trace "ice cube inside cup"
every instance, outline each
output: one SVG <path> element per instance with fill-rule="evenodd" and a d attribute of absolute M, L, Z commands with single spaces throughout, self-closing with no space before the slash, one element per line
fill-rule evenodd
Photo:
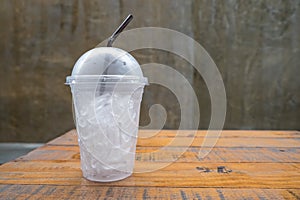
<path fill-rule="evenodd" d="M 71 88 L 79 146 L 80 146 L 81 166 L 84 178 L 94 181 L 106 182 L 120 180 L 130 176 L 133 172 L 139 119 L 140 107 L 144 86 L 148 83 L 147 78 L 144 77 L 139 64 L 130 54 L 123 50 L 112 47 L 99 47 L 91 50 L 82 55 L 73 68 L 72 75 L 67 77 L 66 82 Z"/>

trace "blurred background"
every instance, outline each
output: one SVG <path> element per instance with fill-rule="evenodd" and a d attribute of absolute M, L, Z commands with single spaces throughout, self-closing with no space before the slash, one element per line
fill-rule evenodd
<path fill-rule="evenodd" d="M 75 62 L 82 54 L 110 36 L 128 14 L 132 12 L 134 19 L 126 29 L 151 26 L 168 28 L 179 31 L 193 38 L 205 48 L 215 62 L 223 78 L 227 97 L 227 113 L 224 129 L 300 129 L 300 0 L 229 0 L 225 1 L 209 0 L 128 1 L 120 0 L 105 1 L 101 0 L 54 0 L 50 1 L 36 0 L 0 0 L 0 142 L 20 142 L 43 143 L 73 128 L 74 124 L 72 117 L 71 95 L 70 88 L 64 85 L 65 77 L 69 75 Z M 201 112 L 200 129 L 207 129 L 210 119 L 210 100 L 207 88 L 200 74 L 196 73 L 192 66 L 180 57 L 170 53 L 153 49 L 143 49 L 131 53 L 141 64 L 153 62 L 164 64 L 173 67 L 183 74 L 192 85 L 197 95 Z M 145 88 L 141 111 L 140 126 L 150 124 L 149 109 L 153 104 L 161 104 L 167 110 L 167 119 L 164 129 L 177 129 L 180 122 L 180 108 L 175 96 L 168 89 L 158 85 L 151 85 Z"/>

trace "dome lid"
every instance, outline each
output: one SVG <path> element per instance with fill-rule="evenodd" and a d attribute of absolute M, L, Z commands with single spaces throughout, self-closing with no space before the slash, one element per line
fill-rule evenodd
<path fill-rule="evenodd" d="M 78 59 L 73 68 L 71 76 L 68 76 L 66 80 L 66 84 L 85 83 L 97 82 L 101 81 L 118 82 L 131 82 L 148 84 L 147 78 L 143 77 L 143 74 L 139 64 L 129 53 L 121 49 L 116 48 L 112 47 L 99 47 L 90 50 L 85 53 Z"/>

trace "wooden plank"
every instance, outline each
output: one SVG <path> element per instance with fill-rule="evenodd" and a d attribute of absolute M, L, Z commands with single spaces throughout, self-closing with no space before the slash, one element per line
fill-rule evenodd
<path fill-rule="evenodd" d="M 79 162 L 80 158 L 79 150 L 79 146 L 67 146 L 45 145 L 41 147 L 32 151 L 27 154 L 16 159 L 16 161 L 29 160 L 41 161 L 50 160 L 55 160 L 57 161 L 62 160 L 66 160 L 70 161 Z"/>
<path fill-rule="evenodd" d="M 260 139 L 261 138 L 300 138 L 300 132 L 298 131 L 250 131 L 244 130 L 246 131 L 234 130 L 223 130 L 220 136 L 220 138 L 249 138 L 251 139 L 256 138 Z M 182 131 L 177 136 L 176 131 L 172 130 L 161 130 L 157 132 L 156 130 L 139 130 L 139 137 L 140 139 L 145 138 L 143 139 L 162 137 L 170 137 L 172 138 L 176 136 L 177 137 L 192 137 L 194 136 L 193 131 L 185 130 L 187 131 Z M 49 142 L 48 144 L 53 145 L 77 145 L 77 133 L 75 129 L 73 129 L 65 134 Z M 201 131 L 201 130 L 196 132 L 195 137 L 199 137 L 201 138 L 205 137 L 206 133 L 206 131 Z"/>
<path fill-rule="evenodd" d="M 203 144 L 204 140 L 203 138 L 185 138 L 187 137 L 172 139 L 174 138 L 156 138 L 143 139 L 139 139 L 136 146 L 145 147 L 151 147 L 174 146 L 183 146 L 202 147 L 200 146 L 207 147 L 211 146 L 220 147 L 300 147 L 300 140 L 293 138 L 236 138 L 220 138 L 215 140 L 213 139 L 208 139 L 209 142 Z M 215 142 L 216 140 L 216 145 L 211 145 Z"/>
<path fill-rule="evenodd" d="M 150 162 L 148 161 L 162 162 L 166 162 L 174 160 L 174 158 L 180 158 L 175 162 L 186 162 L 186 163 L 199 161 L 207 163 L 230 162 L 245 163 L 249 162 L 254 163 L 290 163 L 288 162 L 296 163 L 300 163 L 300 148 L 236 148 L 213 148 L 208 155 L 203 158 L 199 158 L 199 148 L 193 148 L 195 147 L 188 148 L 186 152 L 182 149 L 177 147 L 173 147 L 166 149 L 155 151 L 156 149 L 149 147 L 138 147 L 136 154 L 136 160 L 141 161 Z M 205 151 L 210 149 L 204 148 Z"/>
<path fill-rule="evenodd" d="M 200 200 L 201 199 L 214 199 L 218 200 L 229 199 L 300 199 L 299 191 L 283 189 L 242 189 L 220 188 L 170 188 L 162 187 L 164 188 L 148 187 L 120 187 L 98 186 L 65 186 L 43 185 L 0 185 L 0 199 L 29 199 L 33 200 L 38 199 L 102 199 L 106 198 L 117 199 L 141 199 L 145 200 L 150 199 L 181 199 L 185 200 L 190 199 Z"/>
<path fill-rule="evenodd" d="M 35 161 L 27 161 L 23 162 L 12 162 L 2 165 L 0 169 L 0 184 L 34 184 L 79 185 L 94 185 L 121 186 L 133 186 L 144 187 L 149 186 L 166 187 L 210 187 L 245 188 L 264 188 L 283 189 L 294 188 L 300 189 L 300 163 L 209 163 L 201 162 L 191 163 L 173 163 L 164 168 L 159 168 L 161 163 L 153 162 L 136 162 L 135 171 L 145 171 L 155 169 L 160 169 L 155 171 L 146 173 L 135 173 L 130 177 L 123 181 L 119 181 L 110 183 L 96 183 L 85 180 L 82 176 L 79 162 Z M 233 171 L 230 173 L 216 173 L 217 166 L 225 166 Z M 212 170 L 212 172 L 206 173 L 199 171 L 197 167 L 206 167 Z"/>
<path fill-rule="evenodd" d="M 232 138 L 220 137 L 219 139 L 211 138 L 206 138 L 207 143 L 203 144 L 205 138 L 201 137 L 192 138 L 190 137 L 180 137 L 176 138 L 166 137 L 154 137 L 150 138 L 139 138 L 137 144 L 138 147 L 150 147 L 173 146 L 177 146 L 208 147 L 216 141 L 215 147 L 300 147 L 300 139 L 294 138 L 271 138 L 273 137 L 267 138 L 248 138 L 250 137 L 242 138 Z M 66 134 L 48 143 L 50 145 L 78 145 L 76 131 L 72 130 Z"/>
<path fill-rule="evenodd" d="M 59 137 L 58 137 L 54 139 L 47 143 L 50 145 L 66 145 L 64 146 L 71 145 L 78 145 L 77 137 L 77 133 L 75 129 L 73 129 L 64 134 Z"/>
<path fill-rule="evenodd" d="M 176 147 L 172 147 L 165 149 L 161 149 L 157 152 L 157 148 L 149 147 L 137 147 L 136 156 L 136 160 L 150 162 L 148 161 L 163 162 L 167 162 L 172 161 L 173 158 L 180 156 L 180 158 L 175 162 L 194 162 L 201 161 L 210 163 L 219 162 L 261 162 L 286 163 L 290 162 L 299 163 L 300 161 L 300 148 L 251 148 L 253 147 L 247 148 L 213 148 L 209 154 L 201 160 L 198 156 L 199 148 L 189 147 L 185 153 L 185 148 Z M 19 158 L 16 160 L 24 160 L 41 161 L 50 160 L 61 161 L 66 160 L 70 161 L 79 162 L 80 159 L 79 148 L 78 146 L 62 146 L 46 145 L 31 152 L 26 155 Z M 184 153 L 181 155 L 182 151 Z"/>
<path fill-rule="evenodd" d="M 250 130 L 222 130 L 220 136 L 221 137 L 226 137 L 251 138 L 299 138 L 300 136 L 300 132 L 298 131 L 281 131 L 259 130 L 254 130 L 256 131 Z M 138 133 L 139 138 L 160 137 L 211 137 L 215 137 L 214 135 L 209 133 L 207 135 L 207 130 L 180 130 L 180 133 L 175 130 L 139 130 L 139 135 Z"/>

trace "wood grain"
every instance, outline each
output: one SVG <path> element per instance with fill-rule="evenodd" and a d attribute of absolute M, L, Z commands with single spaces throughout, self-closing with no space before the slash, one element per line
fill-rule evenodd
<path fill-rule="evenodd" d="M 198 157 L 199 148 L 191 147 L 187 149 L 179 147 L 172 147 L 165 149 L 158 149 L 155 147 L 137 147 L 136 152 L 136 161 L 142 161 L 169 162 L 173 158 L 180 155 L 179 159 L 175 162 L 195 162 L 199 161 L 208 163 L 221 162 L 236 162 L 240 163 L 244 162 L 248 163 L 249 162 L 256 163 L 254 162 L 289 163 L 291 162 L 296 163 L 300 163 L 300 147 L 290 148 L 280 148 L 272 147 L 266 148 L 264 147 L 260 148 L 246 147 L 242 148 L 230 147 L 226 148 L 218 147 L 213 148 L 207 156 L 202 159 Z M 25 160 L 38 161 L 54 160 L 57 161 L 69 161 L 80 162 L 79 146 L 45 145 L 17 159 L 17 161 Z M 204 148 L 204 150 L 209 150 L 208 148 Z"/>
<path fill-rule="evenodd" d="M 299 192 L 293 189 L 288 190 L 284 189 L 249 189 L 227 188 L 168 188 L 164 187 L 160 188 L 154 187 L 120 187 L 98 186 L 92 185 L 94 186 L 55 186 L 51 185 L 47 186 L 43 185 L 0 185 L 0 199 L 6 198 L 8 196 L 12 199 L 24 199 L 28 198 L 33 200 L 38 199 L 61 199 L 102 199 L 106 198 L 110 199 L 141 199 L 145 200 L 150 199 L 193 199 L 197 200 L 206 199 L 222 200 L 227 199 L 299 199 Z"/>
<path fill-rule="evenodd" d="M 80 157 L 76 134 L 73 130 L 24 156 L 0 166 L 0 199 L 12 198 L 21 199 L 42 199 L 46 198 L 59 199 L 100 199 L 105 198 L 118 199 L 246 199 L 300 199 L 300 160 L 299 131 L 223 131 L 216 145 L 207 156 L 201 159 L 197 156 L 200 149 L 196 144 L 204 139 L 205 131 L 197 131 L 196 136 L 192 144 L 188 149 L 184 148 L 182 143 L 191 138 L 190 131 L 183 131 L 180 137 L 182 141 L 163 149 L 159 148 L 178 136 L 174 131 L 162 131 L 154 136 L 138 140 L 135 168 L 135 173 L 125 180 L 108 183 L 91 182 L 83 178 L 80 167 Z M 224 166 L 232 171 L 228 173 L 217 173 L 217 166 Z M 156 131 L 140 131 L 140 135 L 152 136 Z M 183 153 L 176 163 L 171 159 Z M 198 169 L 202 168 L 208 168 L 211 172 L 204 172 Z M 146 173 L 137 173 L 141 171 L 150 171 Z"/>
<path fill-rule="evenodd" d="M 220 133 L 220 138 L 249 138 L 253 139 L 257 138 L 258 139 L 265 138 L 269 139 L 270 138 L 290 138 L 295 139 L 300 138 L 300 131 L 270 131 L 262 130 L 264 131 L 234 130 L 222 130 Z M 166 138 L 182 137 L 186 138 L 193 137 L 198 137 L 202 138 L 206 136 L 209 137 L 213 137 L 216 135 L 208 134 L 207 135 L 207 131 L 200 130 L 194 131 L 187 130 L 183 130 L 178 133 L 172 130 L 139 130 L 138 137 L 139 135 L 140 140 L 155 138 L 161 137 Z M 65 134 L 47 143 L 50 145 L 78 145 L 77 140 L 77 134 L 76 130 L 71 130 Z"/>
<path fill-rule="evenodd" d="M 272 163 L 201 163 L 173 163 L 166 167 L 159 169 L 161 163 L 153 162 L 136 162 L 135 170 L 151 171 L 154 168 L 159 170 L 147 173 L 136 173 L 124 181 L 108 183 L 101 185 L 120 186 L 137 186 L 142 187 L 149 186 L 162 187 L 166 186 L 175 187 L 210 187 L 259 188 L 296 188 L 300 189 L 300 172 L 298 171 L 300 164 L 294 164 L 280 163 L 276 164 Z M 42 161 L 29 161 L 25 162 L 11 162 L 1 166 L 0 177 L 0 183 L 5 184 L 39 184 L 62 185 L 85 185 L 96 184 L 82 178 L 79 162 L 75 162 Z M 225 166 L 233 171 L 228 174 L 216 173 L 217 166 Z M 207 173 L 202 173 L 197 170 L 197 167 L 206 167 L 214 171 Z"/>

